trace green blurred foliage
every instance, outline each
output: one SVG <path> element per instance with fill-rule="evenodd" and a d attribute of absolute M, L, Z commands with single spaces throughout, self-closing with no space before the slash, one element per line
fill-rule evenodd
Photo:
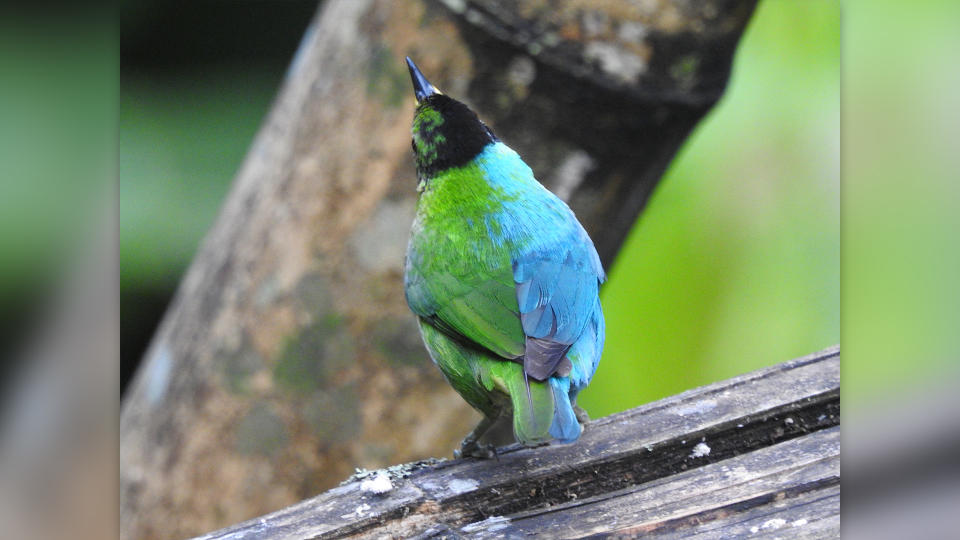
<path fill-rule="evenodd" d="M 120 108 L 119 199 L 121 288 L 168 289 L 175 286 L 203 236 L 212 223 L 227 192 L 231 179 L 240 165 L 277 89 L 278 82 L 273 70 L 254 66 L 238 66 L 194 71 L 167 78 L 126 76 L 121 81 Z"/>
<path fill-rule="evenodd" d="M 956 67 L 960 44 L 960 3 L 953 0 L 929 0 L 908 3 L 859 0 L 846 4 L 844 48 L 844 321 L 844 393 L 867 414 L 906 395 L 911 402 L 934 388 L 960 380 L 960 256 L 960 184 L 958 143 L 960 133 L 960 71 Z"/>
<path fill-rule="evenodd" d="M 607 346 L 595 380 L 579 400 L 593 416 L 602 416 L 721 379 L 813 352 L 840 341 L 840 4 L 827 0 L 766 0 L 760 3 L 738 50 L 727 93 L 680 150 L 616 261 L 601 295 L 607 319 Z"/>
<path fill-rule="evenodd" d="M 115 151 L 116 47 L 110 37 L 110 25 L 101 19 L 99 10 L 65 10 L 59 15 L 0 10 L 0 398 L 9 380 L 3 366 L 29 334 L 28 329 L 45 309 L 56 283 L 72 272 L 71 260 L 83 252 L 90 237 L 110 219 L 104 212 L 112 208 Z"/>
<path fill-rule="evenodd" d="M 111 154 L 102 150 L 114 143 L 111 123 L 116 79 L 114 49 L 105 32 L 109 27 L 92 16 L 75 21 L 55 18 L 0 16 L 0 157 L 0 251 L 4 259 L 0 269 L 0 291 L 19 287 L 35 273 L 62 263 L 61 256 L 78 239 L 72 234 L 104 210 L 98 203 L 107 193 L 112 181 Z"/>

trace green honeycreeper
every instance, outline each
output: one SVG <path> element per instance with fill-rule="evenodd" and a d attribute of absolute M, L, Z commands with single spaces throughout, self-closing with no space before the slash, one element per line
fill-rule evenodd
<path fill-rule="evenodd" d="M 468 106 L 436 90 L 408 57 L 407 62 L 418 104 L 411 129 L 420 194 L 406 257 L 404 284 L 408 306 L 418 317 L 422 337 L 431 357 L 452 387 L 485 418 L 464 440 L 457 456 L 494 457 L 495 447 L 480 440 L 494 425 L 512 423 L 513 437 L 524 446 L 536 446 L 549 441 L 572 442 L 579 438 L 586 415 L 576 405 L 577 393 L 589 384 L 596 370 L 604 343 L 604 320 L 597 290 L 606 277 L 593 243 L 568 206 L 540 184 L 518 154 L 499 140 Z"/>

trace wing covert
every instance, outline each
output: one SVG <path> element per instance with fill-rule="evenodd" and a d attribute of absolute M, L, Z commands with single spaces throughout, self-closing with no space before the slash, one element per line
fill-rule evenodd
<path fill-rule="evenodd" d="M 411 250 L 408 256 L 405 288 L 408 302 L 414 312 L 446 333 L 456 333 L 452 337 L 462 341 L 471 342 L 506 359 L 516 359 L 524 355 L 525 339 L 517 306 L 515 286 L 509 267 L 505 267 L 500 271 L 452 273 L 449 269 L 436 270 L 425 276 L 415 251 Z"/>
<path fill-rule="evenodd" d="M 522 326 L 527 339 L 524 370 L 532 377 L 542 381 L 559 370 L 571 345 L 580 337 L 596 308 L 599 285 L 605 278 L 598 256 L 591 240 L 576 222 L 572 221 L 573 226 L 565 238 L 549 247 L 519 253 L 514 262 L 514 277 Z"/>

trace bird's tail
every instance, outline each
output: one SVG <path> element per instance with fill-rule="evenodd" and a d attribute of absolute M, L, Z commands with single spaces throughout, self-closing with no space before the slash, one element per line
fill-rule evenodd
<path fill-rule="evenodd" d="M 581 433 L 581 427 L 577 419 L 570 400 L 570 382 L 568 378 L 552 377 L 543 382 L 527 377 L 521 365 L 513 362 L 491 361 L 482 372 L 485 386 L 490 390 L 495 386 L 509 394 L 513 408 L 513 429 L 516 440 L 525 446 L 534 446 L 555 439 L 560 442 L 567 443 L 577 440 Z"/>
<path fill-rule="evenodd" d="M 521 365 L 510 362 L 505 362 L 501 365 L 510 373 L 505 373 L 504 382 L 512 401 L 514 414 L 513 419 L 514 436 L 522 445 L 531 446 L 550 441 L 552 437 L 550 429 L 553 422 L 555 409 L 554 400 L 554 393 L 549 383 L 532 380 L 525 376 Z"/>
<path fill-rule="evenodd" d="M 554 397 L 554 415 L 550 431 L 551 436 L 560 442 L 569 443 L 577 440 L 581 434 L 582 428 L 577 418 L 570 399 L 570 379 L 553 377 L 548 380 Z"/>

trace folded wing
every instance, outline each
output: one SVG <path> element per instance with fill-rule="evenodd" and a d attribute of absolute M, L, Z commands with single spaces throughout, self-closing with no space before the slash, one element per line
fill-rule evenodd
<path fill-rule="evenodd" d="M 550 247 L 519 253 L 514 262 L 514 278 L 521 321 L 526 338 L 524 364 L 524 372 L 538 380 L 544 380 L 554 374 L 570 370 L 566 354 L 583 332 L 595 309 L 599 285 L 605 277 L 594 246 L 582 228 L 574 221 L 566 238 Z"/>

